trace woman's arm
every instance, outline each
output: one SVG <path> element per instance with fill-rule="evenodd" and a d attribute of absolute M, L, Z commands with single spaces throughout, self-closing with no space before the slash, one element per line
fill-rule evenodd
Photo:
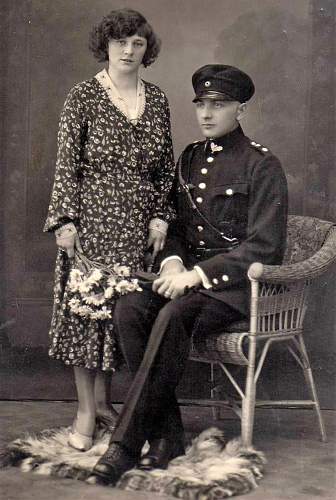
<path fill-rule="evenodd" d="M 79 215 L 79 195 L 80 191 L 79 172 L 83 139 L 86 133 L 86 128 L 83 110 L 83 104 L 80 99 L 80 94 L 75 86 L 69 94 L 64 105 L 61 115 L 58 136 L 58 149 L 55 175 L 47 219 L 44 227 L 44 231 L 52 231 L 66 223 L 71 222 L 77 222 Z"/>
<path fill-rule="evenodd" d="M 159 219 L 167 223 L 168 223 L 175 218 L 175 213 L 171 202 L 169 196 L 174 179 L 175 171 L 175 167 L 171 134 L 170 112 L 168 102 L 165 96 L 164 106 L 163 107 L 164 127 L 165 131 L 164 140 L 160 161 L 156 169 L 153 177 L 153 181 L 155 189 L 155 207 L 153 215 L 153 219 Z"/>
<path fill-rule="evenodd" d="M 167 99 L 165 98 L 163 110 L 165 135 L 161 158 L 158 166 L 153 177 L 153 182 L 155 189 L 155 207 L 152 220 L 149 225 L 148 248 L 153 247 L 152 260 L 154 261 L 159 251 L 163 249 L 167 235 L 168 223 L 175 218 L 175 212 L 169 195 L 171 191 L 175 173 L 175 168 L 171 132 L 170 113 Z"/>

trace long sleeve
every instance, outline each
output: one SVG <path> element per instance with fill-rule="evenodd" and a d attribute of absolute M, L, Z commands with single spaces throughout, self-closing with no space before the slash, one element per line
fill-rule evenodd
<path fill-rule="evenodd" d="M 170 202 L 169 194 L 171 190 L 174 178 L 175 169 L 171 132 L 170 113 L 167 99 L 164 97 L 163 115 L 165 135 L 163 144 L 161 157 L 153 176 L 153 182 L 155 189 L 155 207 L 153 215 L 153 219 L 156 217 L 168 223 L 175 218 L 175 213 L 172 205 Z"/>
<path fill-rule="evenodd" d="M 197 264 L 202 269 L 213 285 L 213 290 L 221 290 L 246 281 L 248 267 L 254 262 L 261 262 L 265 264 L 278 264 L 282 262 L 286 240 L 287 202 L 287 182 L 279 161 L 275 157 L 270 155 L 256 165 L 252 174 L 248 213 L 247 237 L 236 249 L 224 254 L 220 254 Z"/>
<path fill-rule="evenodd" d="M 83 143 L 86 133 L 86 128 L 83 107 L 83 103 L 80 99 L 79 93 L 75 86 L 70 92 L 64 105 L 61 115 L 58 136 L 58 149 L 55 176 L 48 213 L 44 228 L 44 231 L 52 231 L 60 224 L 67 221 L 76 221 L 79 216 L 80 194 L 80 183 L 79 174 Z"/>
<path fill-rule="evenodd" d="M 187 261 L 187 244 L 183 230 L 183 226 L 178 218 L 169 225 L 166 243 L 164 248 L 158 255 L 157 259 L 157 263 L 160 264 L 163 260 L 172 255 L 178 256 L 184 263 Z"/>

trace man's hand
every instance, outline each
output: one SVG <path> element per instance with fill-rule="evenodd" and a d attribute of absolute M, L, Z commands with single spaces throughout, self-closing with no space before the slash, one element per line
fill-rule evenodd
<path fill-rule="evenodd" d="M 201 279 L 196 270 L 187 271 L 179 272 L 175 274 L 168 274 L 162 275 L 157 279 L 153 283 L 152 287 L 153 291 L 167 298 L 174 299 L 182 296 L 185 292 L 186 287 L 189 288 L 199 285 L 201 283 Z"/>
<path fill-rule="evenodd" d="M 168 275 L 177 274 L 186 271 L 186 269 L 180 259 L 173 258 L 173 259 L 168 260 L 163 266 L 160 273 L 160 277 L 162 277 Z"/>

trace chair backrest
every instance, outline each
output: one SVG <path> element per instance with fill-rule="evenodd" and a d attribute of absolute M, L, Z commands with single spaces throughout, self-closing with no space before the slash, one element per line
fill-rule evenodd
<path fill-rule="evenodd" d="M 334 223 L 329 221 L 325 221 L 317 218 L 305 216 L 292 215 L 288 216 L 287 231 L 287 244 L 283 264 L 293 264 L 304 260 L 310 257 L 320 249 L 326 237 L 328 232 Z"/>
<path fill-rule="evenodd" d="M 299 281 L 287 282 L 284 284 L 261 283 L 259 290 L 257 322 L 257 334 L 283 334 L 287 335 L 301 332 L 303 327 L 303 320 L 306 312 L 308 295 L 311 284 L 311 278 L 307 278 Z M 296 264 L 301 267 L 304 261 L 317 253 L 322 247 L 334 223 L 310 217 L 292 215 L 288 217 L 287 232 L 287 245 L 283 264 Z"/>

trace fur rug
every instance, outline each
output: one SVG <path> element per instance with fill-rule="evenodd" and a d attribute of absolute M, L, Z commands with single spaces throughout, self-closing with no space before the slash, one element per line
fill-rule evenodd
<path fill-rule="evenodd" d="M 125 473 L 118 482 L 117 487 L 126 490 L 151 492 L 191 500 L 201 500 L 222 499 L 247 493 L 256 487 L 258 482 L 262 477 L 263 468 L 266 461 L 263 454 L 251 448 L 244 448 L 238 439 L 226 442 L 222 431 L 216 428 L 209 428 L 193 440 L 185 455 L 171 461 L 167 470 L 144 471 L 133 469 Z M 37 474 L 77 479 L 90 482 L 89 475 L 99 458 L 107 449 L 110 434 L 103 430 L 98 432 L 94 445 L 89 451 L 83 453 L 75 450 L 67 445 L 69 427 L 60 428 L 45 430 L 36 435 L 29 435 L 11 442 L 0 455 L 0 467 L 18 466 L 24 471 L 31 471 Z"/>

